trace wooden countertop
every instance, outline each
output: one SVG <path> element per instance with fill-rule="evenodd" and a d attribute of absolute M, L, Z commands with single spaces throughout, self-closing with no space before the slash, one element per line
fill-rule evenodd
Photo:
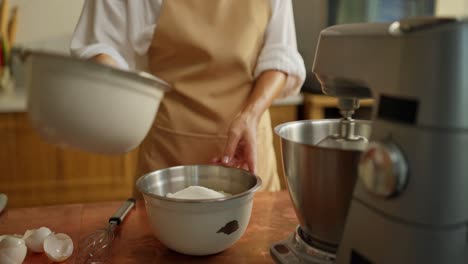
<path fill-rule="evenodd" d="M 279 192 L 260 192 L 255 195 L 252 214 L 249 225 L 242 238 L 231 247 L 225 251 L 215 255 L 202 257 L 197 257 L 182 255 L 168 249 L 155 238 L 151 232 L 142 200 L 137 201 L 137 206 L 127 217 L 122 225 L 118 228 L 116 240 L 114 240 L 113 258 L 110 263 L 217 263 L 229 264 L 252 263 L 258 264 L 274 262 L 269 253 L 269 248 L 272 243 L 286 239 L 295 229 L 298 223 L 294 210 L 287 191 Z M 75 250 L 73 254 L 65 263 L 73 263 L 79 239 L 97 229 L 105 226 L 109 217 L 115 212 L 122 202 L 114 202 L 64 205 L 41 207 L 10 209 L 0 214 L 0 234 L 23 234 L 26 230 L 45 226 L 57 233 L 66 233 L 73 239 Z M 28 254 L 24 263 L 49 263 L 45 254 Z"/>

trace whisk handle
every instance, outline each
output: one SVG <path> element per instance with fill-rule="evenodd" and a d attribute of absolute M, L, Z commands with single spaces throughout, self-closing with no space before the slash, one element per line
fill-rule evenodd
<path fill-rule="evenodd" d="M 109 218 L 109 222 L 114 222 L 118 225 L 123 221 L 126 216 L 135 205 L 135 200 L 134 198 L 130 198 L 126 200 L 121 206 L 114 214 L 114 215 Z"/>

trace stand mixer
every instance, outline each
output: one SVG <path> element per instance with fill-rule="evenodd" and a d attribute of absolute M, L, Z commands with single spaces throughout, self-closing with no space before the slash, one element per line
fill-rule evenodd
<path fill-rule="evenodd" d="M 306 250 L 291 250 L 296 257 L 291 263 L 387 264 L 432 263 L 468 263 L 468 178 L 465 174 L 468 169 L 468 120 L 465 116 L 468 111 L 468 20 L 429 17 L 425 18 L 411 18 L 391 23 L 373 23 L 340 25 L 327 28 L 321 33 L 313 70 L 320 82 L 324 93 L 348 103 L 361 98 L 374 97 L 377 104 L 373 111 L 370 141 L 357 164 L 358 176 L 335 257 L 325 262 L 319 259 L 310 257 Z M 278 262 L 279 251 L 284 248 L 272 246 L 272 254 Z M 289 239 L 293 246 L 301 244 L 296 236 Z M 295 211 L 302 213 L 301 207 Z M 279 257 L 283 262 L 288 259 Z"/>
<path fill-rule="evenodd" d="M 378 102 L 373 117 L 371 143 L 359 162 L 359 177 L 352 200 L 337 258 L 337 263 L 468 263 L 468 191 L 468 178 L 464 174 L 468 168 L 468 119 L 463 117 L 468 111 L 468 22 L 451 19 L 429 18 L 413 18 L 389 24 L 369 24 L 347 25 L 332 27 L 322 33 L 315 63 L 314 71 L 321 82 L 324 93 L 338 97 L 360 96 L 370 90 Z"/>

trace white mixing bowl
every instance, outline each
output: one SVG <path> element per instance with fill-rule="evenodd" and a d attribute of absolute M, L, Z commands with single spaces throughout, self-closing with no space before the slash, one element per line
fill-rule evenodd
<path fill-rule="evenodd" d="M 39 52 L 26 51 L 24 55 L 25 59 L 25 83 L 28 93 L 28 114 L 33 126 L 37 129 L 41 136 L 51 143 L 97 153 L 110 153 L 117 154 L 127 152 L 137 147 L 142 141 L 150 129 L 165 91 L 169 90 L 168 84 L 148 74 L 144 75 L 125 71 L 92 62 L 70 57 Z"/>
<path fill-rule="evenodd" d="M 251 213 L 254 193 L 261 185 L 261 178 L 244 170 L 212 165 L 190 165 L 173 167 L 152 172 L 139 178 L 137 182 L 137 188 L 144 195 L 146 209 L 153 232 L 158 239 L 169 248 L 180 253 L 191 255 L 208 255 L 220 252 L 228 248 L 241 238 L 248 225 Z M 232 196 L 217 199 L 201 200 L 194 200 L 167 198 L 167 193 L 173 193 L 193 185 L 201 186 L 218 191 L 222 191 L 232 194 Z"/>

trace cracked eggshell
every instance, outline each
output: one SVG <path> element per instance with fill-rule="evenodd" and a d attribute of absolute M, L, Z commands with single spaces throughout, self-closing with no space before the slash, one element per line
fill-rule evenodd
<path fill-rule="evenodd" d="M 27 230 L 24 235 L 24 239 L 26 243 L 26 246 L 32 251 L 37 253 L 44 252 L 44 248 L 43 245 L 45 238 L 51 234 L 52 232 L 49 228 L 45 227 L 41 227 L 41 228 L 33 230 Z"/>
<path fill-rule="evenodd" d="M 72 255 L 73 251 L 73 242 L 71 238 L 67 235 L 62 233 L 55 234 L 51 233 L 44 241 L 44 251 L 50 260 L 56 262 L 61 262 L 65 260 Z"/>
<path fill-rule="evenodd" d="M 27 252 L 27 248 L 25 244 L 25 241 L 21 238 L 16 237 L 12 236 L 3 236 L 3 239 L 0 240 L 0 263 L 5 264 L 21 264 L 24 260 L 26 256 Z"/>
<path fill-rule="evenodd" d="M 14 234 L 10 235 L 0 235 L 0 241 L 4 238 L 8 237 L 12 237 L 19 238 L 23 239 L 23 236 L 18 234 Z"/>

